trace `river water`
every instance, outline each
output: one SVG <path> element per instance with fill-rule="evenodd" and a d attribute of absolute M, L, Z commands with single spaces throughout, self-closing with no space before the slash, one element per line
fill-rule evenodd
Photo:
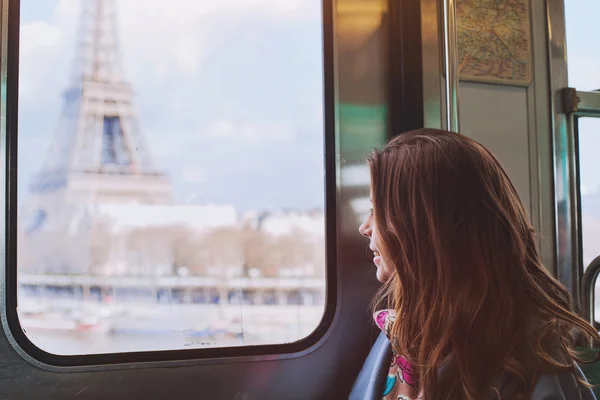
<path fill-rule="evenodd" d="M 325 306 L 279 305 L 239 305 L 130 303 L 122 304 L 85 304 L 78 300 L 19 299 L 19 319 L 23 330 L 31 342 L 44 351 L 59 355 L 71 355 L 188 349 L 193 348 L 219 347 L 290 343 L 306 337 L 319 325 Z"/>

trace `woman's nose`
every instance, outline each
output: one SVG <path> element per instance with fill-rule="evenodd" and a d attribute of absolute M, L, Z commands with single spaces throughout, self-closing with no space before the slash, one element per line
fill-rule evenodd
<path fill-rule="evenodd" d="M 370 225 L 367 220 L 359 226 L 359 231 L 361 234 L 362 235 L 368 238 L 370 237 L 371 230 Z"/>

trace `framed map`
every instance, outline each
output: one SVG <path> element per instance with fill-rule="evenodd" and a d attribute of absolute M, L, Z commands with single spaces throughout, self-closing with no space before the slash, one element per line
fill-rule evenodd
<path fill-rule="evenodd" d="M 458 67 L 461 80 L 495 83 L 511 85 L 526 86 L 531 82 L 531 40 L 529 6 L 529 0 L 457 0 L 457 7 L 456 12 L 457 22 Z"/>

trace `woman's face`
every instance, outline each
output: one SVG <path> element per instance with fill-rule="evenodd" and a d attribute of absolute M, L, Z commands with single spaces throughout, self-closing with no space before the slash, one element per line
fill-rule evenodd
<path fill-rule="evenodd" d="M 371 209 L 369 214 L 365 221 L 359 226 L 359 232 L 364 236 L 370 239 L 369 248 L 374 254 L 373 261 L 377 269 L 376 276 L 380 282 L 384 283 L 392 277 L 392 272 L 383 259 L 379 251 L 378 246 L 379 239 L 373 214 L 373 209 Z"/>

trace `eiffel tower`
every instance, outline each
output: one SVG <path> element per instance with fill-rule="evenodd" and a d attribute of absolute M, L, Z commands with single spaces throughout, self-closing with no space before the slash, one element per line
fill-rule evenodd
<path fill-rule="evenodd" d="M 109 203 L 169 204 L 173 201 L 171 183 L 166 175 L 155 168 L 140 131 L 133 101 L 134 94 L 122 71 L 114 0 L 81 0 L 80 22 L 74 67 L 64 98 L 64 103 L 57 130 L 41 169 L 33 178 L 30 188 L 30 195 L 22 213 L 22 229 L 26 247 L 35 250 L 45 266 L 41 272 L 84 272 L 87 264 L 83 258 L 89 257 L 89 247 L 84 244 L 92 229 L 94 204 Z M 63 244 L 70 247 L 69 258 L 61 249 Z M 73 247 L 81 244 L 81 255 L 74 254 Z M 62 237 L 62 245 L 55 242 Z M 60 260 L 62 256 L 73 260 Z"/>

